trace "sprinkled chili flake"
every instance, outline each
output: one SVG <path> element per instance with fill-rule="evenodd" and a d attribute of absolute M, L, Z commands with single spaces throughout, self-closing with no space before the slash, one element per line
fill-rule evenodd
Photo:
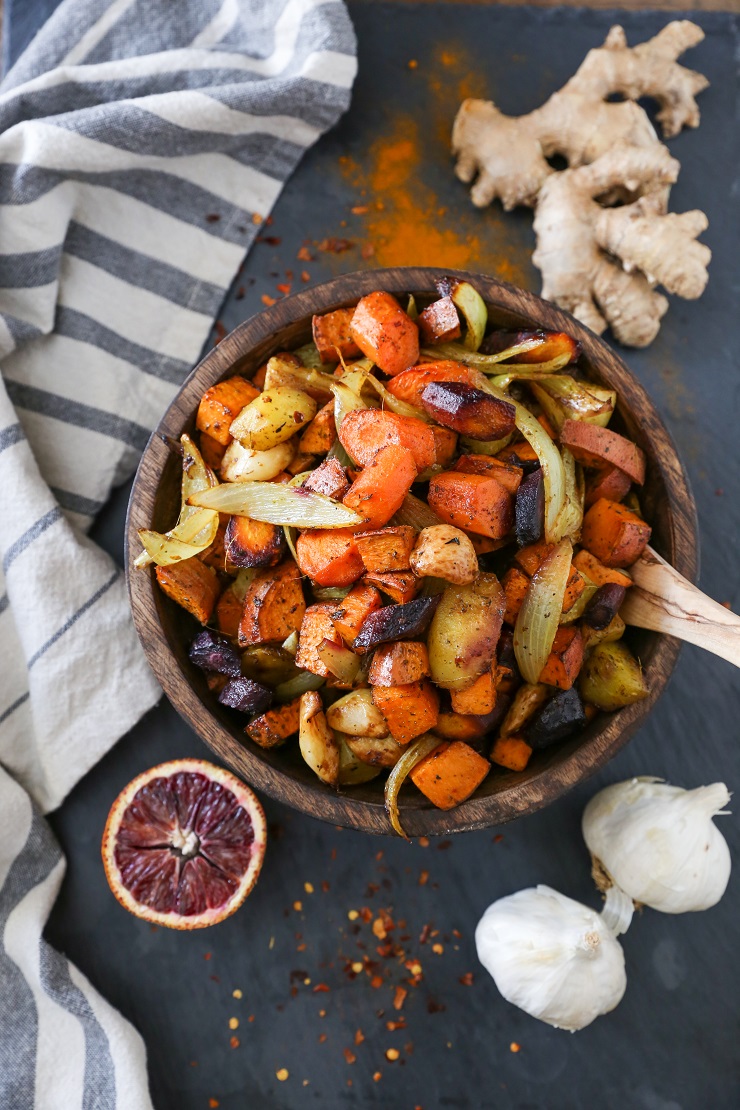
<path fill-rule="evenodd" d="M 277 290 L 282 294 L 286 296 L 290 294 L 291 290 L 291 285 L 286 283 L 281 283 L 277 285 Z"/>
<path fill-rule="evenodd" d="M 429 839 L 425 836 L 421 836 L 417 842 L 419 846 L 425 848 L 429 847 L 430 843 Z"/>
<path fill-rule="evenodd" d="M 394 1010 L 401 1011 L 408 993 L 407 989 L 401 986 L 396 986 L 393 1004 Z"/>
<path fill-rule="evenodd" d="M 502 834 L 496 834 L 493 839 L 494 844 L 495 843 L 499 843 L 503 841 L 504 839 L 504 835 Z"/>
<path fill-rule="evenodd" d="M 460 983 L 465 986 L 472 986 L 474 981 L 474 976 L 472 972 L 467 972 L 460 977 L 459 980 Z"/>
<path fill-rule="evenodd" d="M 256 238 L 256 242 L 262 242 L 271 246 L 279 246 L 282 241 L 282 237 L 271 235 L 266 236 L 259 236 Z"/>
<path fill-rule="evenodd" d="M 517 1042 L 513 1042 L 509 1045 L 511 1053 L 518 1053 L 521 1047 Z"/>
<path fill-rule="evenodd" d="M 427 1003 L 427 1013 L 432 1014 L 441 1013 L 446 1011 L 446 1005 L 429 996 Z"/>
<path fill-rule="evenodd" d="M 370 981 L 370 985 L 375 989 L 380 988 L 383 984 L 383 980 L 381 976 L 373 976 Z"/>
<path fill-rule="evenodd" d="M 351 969 L 355 974 L 359 974 L 363 971 L 364 967 L 363 963 L 360 961 L 356 961 L 351 964 Z"/>
<path fill-rule="evenodd" d="M 205 961 L 209 961 L 212 957 L 212 953 L 210 952 L 206 952 L 203 957 Z"/>
<path fill-rule="evenodd" d="M 322 240 L 316 244 L 317 248 L 321 251 L 327 253 L 339 254 L 350 250 L 354 247 L 354 243 L 349 239 L 337 237 L 330 237 Z"/>
<path fill-rule="evenodd" d="M 311 262 L 315 260 L 315 257 L 306 246 L 302 246 L 298 251 L 296 256 L 298 260 L 307 262 Z"/>
<path fill-rule="evenodd" d="M 307 946 L 305 942 L 302 942 L 296 946 L 296 951 L 298 952 L 302 952 L 306 950 Z"/>
<path fill-rule="evenodd" d="M 309 882 L 304 882 L 304 891 L 309 894 L 314 894 L 314 886 Z"/>
<path fill-rule="evenodd" d="M 311 276 L 309 272 L 302 270 L 301 273 L 301 280 L 303 283 L 307 283 L 311 281 Z"/>
<path fill-rule="evenodd" d="M 387 937 L 387 931 L 380 916 L 373 921 L 372 928 L 372 932 L 378 939 L 382 940 Z"/>
<path fill-rule="evenodd" d="M 417 961 L 411 960 L 407 960 L 404 965 L 409 972 L 414 976 L 418 976 L 422 975 L 422 965 Z"/>
<path fill-rule="evenodd" d="M 322 1044 L 326 1042 L 328 1035 L 325 1033 L 321 1033 L 318 1038 L 318 1042 Z"/>
<path fill-rule="evenodd" d="M 431 930 L 431 926 L 425 923 L 419 936 L 419 944 L 426 944 L 428 940 Z"/>
<path fill-rule="evenodd" d="M 235 294 L 235 300 L 242 300 L 245 295 L 245 287 L 243 286 L 239 286 Z"/>
<path fill-rule="evenodd" d="M 219 222 L 221 218 L 220 214 L 216 213 L 210 213 L 205 216 L 206 222 L 210 223 L 214 223 Z"/>
<path fill-rule="evenodd" d="M 274 305 L 277 299 L 272 297 L 267 294 L 262 294 L 261 299 L 262 303 L 268 307 Z"/>
<path fill-rule="evenodd" d="M 230 1046 L 233 1050 L 240 1046 L 240 1041 L 238 1037 L 232 1036 L 230 1039 Z"/>
<path fill-rule="evenodd" d="M 352 215 L 365 215 L 370 209 L 368 205 L 356 205 L 351 208 Z"/>
<path fill-rule="evenodd" d="M 253 213 L 251 219 L 253 224 L 257 225 L 257 226 L 261 225 L 264 221 L 262 216 L 258 213 Z"/>
<path fill-rule="evenodd" d="M 379 1082 L 382 1077 L 382 1073 L 379 1071 L 375 1071 L 377 1072 L 374 1072 L 372 1077 L 375 1082 Z"/>
<path fill-rule="evenodd" d="M 435 954 L 439 955 L 443 954 L 444 950 L 444 946 L 440 943 L 436 943 L 432 946 L 432 950 Z"/>
<path fill-rule="evenodd" d="M 436 845 L 437 850 L 443 851 L 449 849 L 452 845 L 452 840 L 444 840 Z"/>
<path fill-rule="evenodd" d="M 406 1021 L 403 1018 L 397 1021 L 390 1020 L 386 1022 L 386 1028 L 390 1031 L 396 1031 L 406 1029 L 407 1027 Z"/>
<path fill-rule="evenodd" d="M 412 70 L 418 68 L 418 61 L 415 59 L 410 59 L 407 64 L 408 68 Z M 421 1110 L 421 1108 L 415 1108 L 415 1110 Z"/>
<path fill-rule="evenodd" d="M 328 893 L 330 889 L 330 884 L 328 881 L 324 880 L 321 884 L 321 888 L 323 893 Z"/>
<path fill-rule="evenodd" d="M 394 1048 L 390 1048 L 386 1050 L 385 1055 L 388 1060 L 392 1062 L 398 1060 L 400 1056 L 400 1051 Z"/>
<path fill-rule="evenodd" d="M 313 987 L 313 993 L 330 992 L 330 987 L 325 983 L 322 982 L 317 984 Z"/>
<path fill-rule="evenodd" d="M 283 1067 L 277 1070 L 275 1074 L 277 1079 L 282 1082 L 287 1080 L 289 1077 L 289 1070 Z"/>
<path fill-rule="evenodd" d="M 344 1048 L 343 1052 L 346 1062 L 350 1065 L 354 1064 L 357 1058 L 350 1048 Z"/>
<path fill-rule="evenodd" d="M 360 911 L 360 917 L 364 923 L 368 923 L 372 920 L 373 914 L 369 907 L 362 907 Z"/>
<path fill-rule="evenodd" d="M 248 1022 L 253 1023 L 255 1019 L 255 1015 L 253 1014 L 248 1016 Z"/>
<path fill-rule="evenodd" d="M 216 1110 L 220 1105 L 219 1100 L 214 1098 L 210 1098 L 208 1103 L 210 1110 Z"/>
<path fill-rule="evenodd" d="M 418 881 L 418 885 L 423 886 L 427 884 L 429 876 L 429 872 L 423 869 L 420 873 Z"/>
<path fill-rule="evenodd" d="M 364 259 L 368 259 L 374 257 L 375 253 L 375 246 L 371 243 L 364 243 L 361 249 L 361 257 Z"/>
<path fill-rule="evenodd" d="M 363 1033 L 361 1029 L 357 1029 L 355 1033 L 354 1040 L 355 1045 L 359 1046 L 360 1044 L 364 1042 L 365 1038 Z"/>
<path fill-rule="evenodd" d="M 296 900 L 293 904 L 293 909 L 297 912 L 302 912 L 303 908 L 302 902 L 300 900 Z"/>
<path fill-rule="evenodd" d="M 323 1018 L 326 1017 L 327 1011 L 323 1009 L 319 1011 L 319 1017 Z"/>

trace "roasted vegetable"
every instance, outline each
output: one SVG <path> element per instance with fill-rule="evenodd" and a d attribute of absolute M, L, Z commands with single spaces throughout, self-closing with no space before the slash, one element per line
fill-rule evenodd
<path fill-rule="evenodd" d="M 397 415 L 391 412 L 364 408 L 348 412 L 338 429 L 339 439 L 351 458 L 361 467 L 366 467 L 372 463 L 381 449 L 390 445 L 406 448 L 411 452 L 418 473 L 435 464 L 436 457 L 435 439 L 430 425 L 413 417 Z"/>
<path fill-rule="evenodd" d="M 317 412 L 314 418 L 302 434 L 298 444 L 299 452 L 320 455 L 329 453 L 336 439 L 336 428 L 334 414 L 334 404 L 333 400 Z"/>
<path fill-rule="evenodd" d="M 561 690 L 552 697 L 536 712 L 525 733 L 527 743 L 535 750 L 545 748 L 559 740 L 563 739 L 587 722 L 582 702 L 577 690 L 573 687 L 566 690 Z"/>
<path fill-rule="evenodd" d="M 381 596 L 378 590 L 361 582 L 352 588 L 336 606 L 333 615 L 333 619 L 336 629 L 347 644 L 352 645 L 357 637 L 364 622 L 369 615 L 381 608 L 382 604 Z"/>
<path fill-rule="evenodd" d="M 507 769 L 518 772 L 525 770 L 531 757 L 533 748 L 521 737 L 513 734 L 506 736 L 501 736 L 497 738 L 491 750 L 490 757 L 492 762 Z"/>
<path fill-rule="evenodd" d="M 352 750 L 346 737 L 338 733 L 337 738 L 340 749 L 340 761 L 338 781 L 339 787 L 347 786 L 349 787 L 363 784 L 377 777 L 382 772 L 382 767 L 372 765 L 361 760 Z"/>
<path fill-rule="evenodd" d="M 454 712 L 466 715 L 474 715 L 478 716 L 490 714 L 495 707 L 497 696 L 493 672 L 489 669 L 479 676 L 472 685 L 461 691 L 451 690 L 451 705 Z"/>
<path fill-rule="evenodd" d="M 385 792 L 385 807 L 392 827 L 398 835 L 409 840 L 400 823 L 398 805 L 398 795 L 403 783 L 415 765 L 439 745 L 438 737 L 431 735 L 420 737 L 408 747 L 390 773 L 386 783 Z"/>
<path fill-rule="evenodd" d="M 483 572 L 473 584 L 459 586 L 450 586 L 434 600 L 439 602 L 433 617 L 427 641 L 432 678 L 437 685 L 450 690 L 463 690 L 474 682 L 476 678 L 490 668 L 493 661 L 501 629 L 505 607 L 504 591 L 495 575 Z"/>
<path fill-rule="evenodd" d="M 209 629 L 205 629 L 196 636 L 191 645 L 189 652 L 190 661 L 203 670 L 218 673 L 232 677 L 241 676 L 241 657 L 232 644 L 224 636 L 218 635 Z"/>
<path fill-rule="evenodd" d="M 625 623 L 618 613 L 609 624 L 603 630 L 597 630 L 585 624 L 581 624 L 581 632 L 585 653 L 601 643 L 610 643 L 621 639 L 626 629 Z"/>
<path fill-rule="evenodd" d="M 583 616 L 583 622 L 591 628 L 598 631 L 605 629 L 612 621 L 617 614 L 623 602 L 626 592 L 625 587 L 614 583 L 608 583 L 598 588 L 586 607 Z"/>
<path fill-rule="evenodd" d="M 230 433 L 243 447 L 258 451 L 266 451 L 288 440 L 315 416 L 318 403 L 304 391 L 284 386 L 263 391 L 242 410 L 230 426 Z"/>
<path fill-rule="evenodd" d="M 376 738 L 369 736 L 346 736 L 345 741 L 350 750 L 359 760 L 365 764 L 378 767 L 393 768 L 404 753 L 404 747 L 388 735 L 382 738 Z"/>
<path fill-rule="evenodd" d="M 304 480 L 300 488 L 313 491 L 335 500 L 341 501 L 350 488 L 350 482 L 344 468 L 336 458 L 327 458 Z"/>
<path fill-rule="evenodd" d="M 409 526 L 400 525 L 387 527 L 357 534 L 356 541 L 358 549 L 366 570 L 372 573 L 383 573 L 391 571 L 408 570 L 411 565 L 410 556 L 416 542 L 417 534 L 415 529 Z"/>
<path fill-rule="evenodd" d="M 418 319 L 418 324 L 421 340 L 426 344 L 431 344 L 451 341 L 461 336 L 461 326 L 456 307 L 451 297 L 447 296 L 435 301 L 421 312 Z"/>
<path fill-rule="evenodd" d="M 534 684 L 524 683 L 517 691 L 501 724 L 500 733 L 501 737 L 520 734 L 547 700 L 550 695 L 550 689 L 542 683 Z"/>
<path fill-rule="evenodd" d="M 557 374 L 550 376 L 538 376 L 526 382 L 532 393 L 540 405 L 555 433 L 561 431 L 565 424 L 580 423 L 585 427 L 596 426 L 605 426 L 611 418 L 615 407 L 616 395 L 613 391 L 598 389 L 590 384 L 586 386 L 567 375 Z M 564 439 L 563 444 L 568 445 Z"/>
<path fill-rule="evenodd" d="M 581 544 L 607 567 L 629 567 L 639 558 L 650 540 L 651 528 L 642 519 L 619 503 L 601 499 L 592 506 L 584 517 Z"/>
<path fill-rule="evenodd" d="M 532 684 L 547 680 L 540 677 L 549 657 L 556 636 L 568 580 L 571 570 L 572 546 L 568 540 L 564 540 L 549 552 L 535 573 L 518 614 L 514 634 L 514 646 L 518 665 L 524 680 Z M 521 560 L 523 556 L 521 550 L 516 559 Z"/>
<path fill-rule="evenodd" d="M 232 679 L 224 687 L 220 693 L 218 699 L 220 703 L 241 712 L 261 714 L 270 708 L 273 698 L 273 694 L 271 690 L 253 680 L 241 676 Z"/>
<path fill-rule="evenodd" d="M 611 711 L 633 703 L 648 696 L 648 692 L 639 662 L 622 642 L 607 643 L 602 642 L 590 652 L 585 662 L 579 684 L 579 690 L 582 698 L 602 710 Z"/>
<path fill-rule="evenodd" d="M 208 489 L 218 483 L 212 471 L 205 463 L 194 442 L 187 434 L 182 434 L 178 450 L 182 457 L 181 502 L 178 520 L 173 529 L 163 534 L 147 529 L 139 530 L 138 535 L 145 550 L 136 558 L 134 565 L 138 568 L 144 568 L 154 562 L 161 567 L 180 562 L 206 552 L 216 539 L 219 527 L 219 516 L 212 511 L 193 507 L 189 504 L 189 497 L 196 492 Z"/>
<path fill-rule="evenodd" d="M 572 686 L 578 676 L 583 662 L 584 654 L 583 640 L 580 631 L 572 626 L 566 626 L 558 629 L 553 642 L 551 651 L 539 677 L 540 682 L 566 690 Z"/>
<path fill-rule="evenodd" d="M 602 498 L 617 502 L 622 501 L 630 491 L 632 482 L 629 476 L 615 466 L 607 466 L 588 475 L 585 487 L 585 507 L 588 508 Z"/>
<path fill-rule="evenodd" d="M 419 355 L 419 344 L 418 327 L 402 309 L 395 297 L 386 292 L 374 292 L 361 299 L 355 309 L 350 328 L 351 337 L 363 353 L 387 374 L 392 376 L 417 364 Z"/>
<path fill-rule="evenodd" d="M 415 764 L 410 773 L 411 781 L 437 808 L 450 809 L 460 804 L 472 795 L 490 771 L 490 763 L 462 741 L 444 741 L 424 758 Z"/>
<path fill-rule="evenodd" d="M 334 786 L 338 785 L 340 758 L 339 743 L 328 723 L 324 713 L 320 695 L 313 690 L 301 695 L 300 704 L 299 748 L 305 761 L 319 778 L 328 785 Z"/>
<path fill-rule="evenodd" d="M 479 474 L 494 478 L 511 494 L 516 494 L 521 484 L 523 477 L 523 470 L 515 465 L 510 465 L 493 456 L 473 454 L 466 454 L 459 458 L 453 469 L 462 473 Z"/>
<path fill-rule="evenodd" d="M 469 282 L 460 280 L 453 277 L 446 277 L 437 282 L 438 291 L 442 297 L 450 296 L 455 306 L 459 309 L 467 324 L 464 345 L 468 351 L 476 352 L 480 346 L 483 339 L 488 318 L 488 313 L 485 303 L 479 293 Z"/>
<path fill-rule="evenodd" d="M 420 681 L 396 686 L 373 686 L 373 700 L 385 718 L 390 733 L 400 743 L 405 744 L 422 734 L 434 728 L 439 714 L 439 695 L 434 685 L 426 679 Z"/>
<path fill-rule="evenodd" d="M 349 736 L 356 736 L 375 739 L 381 739 L 390 735 L 385 719 L 373 700 L 372 691 L 367 688 L 355 690 L 334 702 L 327 710 L 327 718 L 331 727 Z"/>
<path fill-rule="evenodd" d="M 499 540 L 510 532 L 514 519 L 513 496 L 494 478 L 478 474 L 467 474 L 454 471 L 448 471 L 434 477 L 430 481 L 428 497 L 430 506 L 440 519 L 467 531 Z"/>
<path fill-rule="evenodd" d="M 350 529 L 311 529 L 300 533 L 296 545 L 298 564 L 302 572 L 321 586 L 349 586 L 362 575 L 364 568 L 356 543 L 354 532 Z"/>
<path fill-rule="evenodd" d="M 569 361 L 576 361 L 580 354 L 580 344 L 566 334 L 539 330 L 513 330 L 495 329 L 489 333 L 481 345 L 481 352 L 487 354 L 499 354 L 527 342 L 532 342 L 532 347 L 526 351 L 517 351 L 517 360 L 523 363 L 534 364 L 549 361 L 558 356 L 568 355 Z"/>
<path fill-rule="evenodd" d="M 422 408 L 422 394 L 427 385 L 433 382 L 464 382 L 472 385 L 475 384 L 475 373 L 461 363 L 449 360 L 442 361 L 426 363 L 408 370 L 391 379 L 387 386 L 388 391 L 393 395 L 418 409 Z"/>
<path fill-rule="evenodd" d="M 230 427 L 232 422 L 243 408 L 260 394 L 253 384 L 242 377 L 237 376 L 218 383 L 207 390 L 200 401 L 195 425 L 199 431 L 208 435 L 222 445 L 228 445 L 232 438 Z"/>
<path fill-rule="evenodd" d="M 478 573 L 478 562 L 475 550 L 471 541 L 466 534 L 459 529 L 449 525 L 440 524 L 422 529 L 411 556 L 411 565 L 414 572 L 418 577 L 429 576 L 443 579 L 449 582 L 464 585 L 474 581 Z"/>
<path fill-rule="evenodd" d="M 358 357 L 361 353 L 359 348 L 352 338 L 350 332 L 351 324 L 354 313 L 354 309 L 340 309 L 321 315 L 314 315 L 312 323 L 313 338 L 321 363 L 336 363 L 343 359 L 348 360 Z"/>
<path fill-rule="evenodd" d="M 361 665 L 360 659 L 342 643 L 338 643 L 335 639 L 325 638 L 318 646 L 318 656 L 326 667 L 329 673 L 329 684 L 337 688 L 351 688 L 357 679 Z"/>
<path fill-rule="evenodd" d="M 545 507 L 543 473 L 539 467 L 530 473 L 521 483 L 516 494 L 515 509 L 515 527 L 517 543 L 522 546 L 539 542 L 542 538 L 544 531 L 544 511 Z"/>
<path fill-rule="evenodd" d="M 294 448 L 292 444 L 283 443 L 265 451 L 257 451 L 243 447 L 238 441 L 234 440 L 225 451 L 221 466 L 221 477 L 225 483 L 266 482 L 276 477 L 287 467 L 293 458 Z M 229 486 L 218 487 L 224 491 L 219 496 L 223 498 L 228 493 L 235 496 Z M 227 508 L 220 511 L 232 511 Z"/>
<path fill-rule="evenodd" d="M 297 652 L 294 660 L 298 667 L 324 677 L 333 673 L 320 654 L 319 649 L 325 640 L 337 642 L 338 636 L 332 620 L 334 606 L 329 601 L 308 606 L 305 610 L 300 627 Z"/>
<path fill-rule="evenodd" d="M 213 613 L 220 591 L 219 581 L 213 569 L 208 567 L 197 558 L 190 558 L 184 561 L 166 566 L 157 566 L 155 571 L 158 584 L 164 593 L 203 624 L 207 624 Z"/>
<path fill-rule="evenodd" d="M 600 468 L 606 465 L 615 466 L 626 474 L 634 482 L 640 485 L 644 484 L 645 476 L 645 456 L 643 451 L 635 444 L 612 430 L 574 420 L 566 420 L 560 432 L 561 443 L 568 448 L 577 460 L 586 466 Z"/>
<path fill-rule="evenodd" d="M 269 749 L 283 744 L 286 739 L 299 731 L 300 719 L 300 698 L 296 697 L 286 704 L 274 709 L 270 709 L 249 723 L 244 730 L 247 736 L 260 746 Z"/>
<path fill-rule="evenodd" d="M 282 530 L 275 525 L 249 519 L 244 517 L 231 516 L 224 537 L 224 547 L 226 564 L 233 568 L 269 567 L 276 565 L 280 560 L 285 548 Z"/>
<path fill-rule="evenodd" d="M 421 398 L 425 410 L 440 424 L 460 434 L 484 441 L 497 440 L 513 432 L 515 427 L 515 409 L 513 405 L 468 384 L 460 382 L 433 382 L 424 387 Z"/>
<path fill-rule="evenodd" d="M 426 644 L 410 641 L 402 641 L 380 646 L 374 653 L 368 677 L 371 686 L 395 686 L 409 684 L 430 676 L 430 668 Z"/>
<path fill-rule="evenodd" d="M 348 509 L 352 510 L 368 525 L 375 528 L 384 526 L 403 505 L 404 499 L 417 476 L 417 470 L 412 451 L 404 447 L 389 444 L 378 451 L 371 463 L 362 470 L 342 501 Z"/>
<path fill-rule="evenodd" d="M 257 481 L 245 481 L 235 484 L 223 485 L 196 495 L 190 499 L 191 503 L 219 511 L 279 525 L 300 528 L 338 529 L 363 523 L 363 518 L 348 508 L 318 493 L 295 486 Z"/>
<path fill-rule="evenodd" d="M 366 573 L 364 581 L 380 590 L 398 604 L 404 604 L 412 600 L 419 593 L 421 586 L 421 581 L 410 571 L 401 571 Z"/>
<path fill-rule="evenodd" d="M 573 566 L 588 579 L 598 586 L 612 582 L 627 588 L 632 585 L 632 580 L 629 574 L 624 570 L 608 567 L 599 562 L 591 553 L 582 548 L 573 559 Z"/>
<path fill-rule="evenodd" d="M 382 644 L 398 640 L 415 639 L 423 635 L 429 626 L 440 600 L 439 596 L 417 598 L 405 604 L 385 606 L 370 613 L 365 619 L 352 645 L 356 652 L 363 654 Z"/>
<path fill-rule="evenodd" d="M 245 647 L 255 644 L 274 642 L 282 643 L 292 632 L 300 628 L 306 607 L 298 569 L 292 561 L 287 561 L 278 567 L 258 573 L 247 591 L 238 633 L 239 646 Z"/>

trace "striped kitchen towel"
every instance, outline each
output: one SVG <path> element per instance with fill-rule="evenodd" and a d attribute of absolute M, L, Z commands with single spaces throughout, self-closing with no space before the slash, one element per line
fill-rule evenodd
<path fill-rule="evenodd" d="M 258 228 L 302 154 L 347 108 L 356 67 L 354 33 L 344 5 L 338 0 L 65 0 L 0 85 L 0 781 L 0 1108 L 135 1109 L 150 1106 L 142 1041 L 78 971 L 44 942 L 41 932 L 62 877 L 65 862 L 42 816 L 160 696 L 134 637 L 122 575 L 84 533 L 113 486 L 129 476 L 152 428 L 197 358 L 228 287 Z"/>

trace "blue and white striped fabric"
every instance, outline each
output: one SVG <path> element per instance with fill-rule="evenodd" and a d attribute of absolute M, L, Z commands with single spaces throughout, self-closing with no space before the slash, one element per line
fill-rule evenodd
<path fill-rule="evenodd" d="M 197 358 L 228 287 L 258 228 L 302 154 L 347 108 L 356 67 L 354 32 L 341 0 L 81 0 L 65 0 L 0 85 L 0 800 L 0 1106 L 15 1110 L 149 1108 L 143 1043 L 74 967 L 47 946 L 40 935 L 63 874 L 64 861 L 41 815 L 57 806 L 75 783 L 160 696 L 132 630 L 123 580 L 112 561 L 84 537 L 87 526 L 114 486 L 130 475 L 150 430 Z"/>

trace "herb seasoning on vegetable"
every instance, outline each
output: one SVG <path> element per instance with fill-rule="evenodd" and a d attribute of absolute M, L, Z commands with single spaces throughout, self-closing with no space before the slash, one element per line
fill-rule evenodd
<path fill-rule="evenodd" d="M 195 420 L 200 443 L 182 435 L 182 501 L 179 520 L 165 535 L 143 530 L 140 568 L 154 563 L 160 588 L 205 627 L 193 640 L 191 661 L 206 672 L 213 695 L 236 713 L 248 714 L 247 740 L 269 749 L 297 737 L 302 756 L 322 781 L 332 788 L 351 788 L 389 770 L 385 801 L 392 826 L 402 836 L 397 795 L 407 776 L 436 807 L 451 808 L 470 797 L 495 765 L 513 773 L 525 770 L 533 752 L 563 740 L 601 711 L 613 711 L 647 695 L 639 663 L 620 640 L 625 628 L 618 611 L 632 580 L 628 572 L 651 538 L 635 491 L 645 480 L 645 458 L 639 447 L 607 426 L 617 406 L 615 392 L 585 380 L 578 368 L 579 346 L 565 333 L 489 331 L 486 305 L 470 283 L 451 278 L 439 282 L 439 299 L 417 307 L 379 289 L 350 307 L 313 318 L 314 343 L 273 356 L 249 381 L 237 375 L 207 390 Z"/>

